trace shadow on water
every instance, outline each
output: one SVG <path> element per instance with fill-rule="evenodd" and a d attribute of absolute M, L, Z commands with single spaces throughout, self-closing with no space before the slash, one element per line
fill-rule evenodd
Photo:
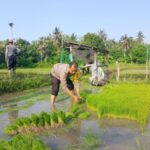
<path fill-rule="evenodd" d="M 65 126 L 57 129 L 52 129 L 46 133 L 39 136 L 41 139 L 54 150 L 100 150 L 150 150 L 150 120 L 148 125 L 141 125 L 135 122 L 124 119 L 97 119 L 96 114 L 93 114 L 90 118 L 83 120 L 76 120 Z M 25 95 L 23 95 L 18 98 L 14 99 L 4 102 L 4 101 L 0 102 L 0 110 L 2 110 L 0 114 L 0 137 L 7 138 L 7 137 L 3 132 L 4 127 L 14 121 L 19 117 L 25 116 L 29 116 L 33 113 L 39 113 L 42 111 L 51 112 L 49 101 L 49 87 L 43 91 L 38 90 L 33 93 L 32 91 Z M 61 92 L 56 103 L 56 108 L 62 110 L 66 111 L 70 108 L 71 103 L 68 97 Z M 91 92 L 92 93 L 97 93 L 100 89 L 96 87 L 92 88 L 91 86 L 85 86 L 84 89 L 87 93 Z"/>

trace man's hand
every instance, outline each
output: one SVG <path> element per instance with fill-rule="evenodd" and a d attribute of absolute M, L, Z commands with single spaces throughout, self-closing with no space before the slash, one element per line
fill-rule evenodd
<path fill-rule="evenodd" d="M 80 101 L 80 97 L 78 96 L 74 96 L 73 99 L 74 102 L 79 103 Z"/>

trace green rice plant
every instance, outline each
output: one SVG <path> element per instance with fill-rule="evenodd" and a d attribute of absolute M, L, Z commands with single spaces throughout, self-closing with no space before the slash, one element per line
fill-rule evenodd
<path fill-rule="evenodd" d="M 62 125 L 66 123 L 66 120 L 65 113 L 61 111 L 57 113 L 58 119 L 58 121 L 59 125 Z"/>
<path fill-rule="evenodd" d="M 80 95 L 82 100 L 85 101 L 86 101 L 87 95 L 87 93 L 85 92 L 81 92 Z"/>
<path fill-rule="evenodd" d="M 80 119 L 85 119 L 89 117 L 90 115 L 90 113 L 88 112 L 82 112 L 84 113 L 80 113 L 78 117 Z"/>
<path fill-rule="evenodd" d="M 26 117 L 23 117 L 20 119 L 23 125 L 22 126 L 26 128 L 27 127 L 32 123 L 30 122 L 32 122 L 30 118 Z"/>
<path fill-rule="evenodd" d="M 71 110 L 70 112 L 64 113 L 63 111 L 53 112 L 50 114 L 46 112 L 42 112 L 38 115 L 34 114 L 31 114 L 31 117 L 26 117 L 18 118 L 14 124 L 8 125 L 5 129 L 5 133 L 9 135 L 15 135 L 19 133 L 28 133 L 33 132 L 37 133 L 41 131 L 43 131 L 44 128 L 47 129 L 53 128 L 64 125 L 65 124 L 72 120 L 74 118 L 78 118 L 79 114 L 84 112 L 83 111 L 82 108 L 77 105 L 74 105 Z M 88 116 L 87 112 L 86 114 L 81 114 L 79 118 L 84 118 Z"/>
<path fill-rule="evenodd" d="M 49 148 L 40 140 L 31 135 L 26 135 L 26 134 L 24 135 L 18 135 L 13 138 L 12 139 L 8 141 L 4 140 L 0 140 L 0 149 L 3 150 L 50 150 L 50 148 Z"/>
<path fill-rule="evenodd" d="M 21 118 L 17 118 L 19 119 L 16 119 L 16 123 L 17 127 L 23 126 L 23 120 Z"/>
<path fill-rule="evenodd" d="M 18 127 L 16 125 L 12 124 L 7 126 L 6 126 L 4 130 L 5 133 L 9 135 L 16 135 L 18 131 Z"/>
<path fill-rule="evenodd" d="M 150 85 L 148 84 L 141 84 L 123 83 L 119 83 L 121 84 L 111 85 L 111 84 L 102 89 L 100 93 L 96 94 L 92 94 L 87 97 L 87 106 L 92 109 L 96 111 L 99 117 L 108 117 L 121 118 L 125 118 L 135 120 L 141 123 L 147 123 L 148 121 L 149 109 L 150 103 L 149 99 L 150 95 Z"/>
<path fill-rule="evenodd" d="M 72 112 L 73 118 L 77 118 L 79 114 L 83 112 L 83 108 L 82 105 L 77 104 L 73 104 L 70 110 L 71 114 Z"/>
<path fill-rule="evenodd" d="M 66 120 L 65 118 L 66 122 L 72 121 L 71 120 L 76 117 L 75 116 L 72 112 L 66 112 Z"/>
<path fill-rule="evenodd" d="M 51 122 L 50 117 L 51 117 L 50 114 L 46 113 L 47 112 L 43 112 L 40 114 L 41 118 L 43 118 L 45 123 L 45 127 L 46 126 L 52 125 L 51 124 L 50 120 Z"/>
<path fill-rule="evenodd" d="M 51 127 L 56 127 L 58 123 L 58 117 L 57 112 L 52 112 L 51 117 Z"/>
<path fill-rule="evenodd" d="M 12 150 L 11 147 L 12 146 L 8 143 L 9 142 L 2 139 L 0 139 L 0 150 Z"/>
<path fill-rule="evenodd" d="M 99 148 L 103 143 L 100 138 L 97 137 L 99 136 L 94 135 L 93 131 L 90 129 L 89 129 L 86 134 L 84 138 L 83 136 L 82 142 L 80 146 L 80 149 L 85 150 L 91 150 Z"/>
<path fill-rule="evenodd" d="M 41 117 L 39 120 L 39 122 L 38 126 L 43 126 L 44 127 L 45 126 L 45 122 L 44 118 Z"/>
<path fill-rule="evenodd" d="M 32 114 L 31 117 L 33 127 L 34 126 L 38 126 L 39 124 L 39 118 L 36 114 Z"/>

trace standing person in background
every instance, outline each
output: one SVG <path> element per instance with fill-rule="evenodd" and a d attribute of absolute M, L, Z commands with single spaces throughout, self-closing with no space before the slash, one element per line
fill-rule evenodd
<path fill-rule="evenodd" d="M 10 79 L 15 73 L 16 67 L 16 57 L 18 53 L 18 51 L 15 45 L 14 44 L 13 40 L 9 40 L 8 45 L 6 47 L 5 55 L 5 59 L 7 63 L 7 67 L 9 71 L 9 75 Z"/>
<path fill-rule="evenodd" d="M 74 92 L 74 85 L 70 78 L 70 76 L 74 75 L 77 72 L 78 64 L 74 62 L 69 63 L 71 64 L 55 64 L 52 69 L 51 74 L 52 87 L 50 101 L 52 107 L 53 107 L 57 96 L 59 91 L 59 89 L 60 83 L 64 92 L 65 92 L 72 98 L 73 102 L 77 102 L 76 103 L 80 102 L 80 98 L 79 95 L 75 95 Z"/>

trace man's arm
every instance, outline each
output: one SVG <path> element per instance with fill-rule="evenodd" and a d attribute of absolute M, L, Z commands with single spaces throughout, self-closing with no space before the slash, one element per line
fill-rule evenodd
<path fill-rule="evenodd" d="M 71 97 L 74 99 L 79 99 L 78 96 L 74 95 L 74 93 L 70 90 L 68 89 L 67 84 L 67 77 L 66 73 L 61 73 L 61 78 L 60 76 L 61 84 L 62 88 L 64 92 L 65 92 Z"/>
<path fill-rule="evenodd" d="M 6 45 L 5 55 L 5 59 L 7 62 L 8 56 L 8 47 Z"/>

